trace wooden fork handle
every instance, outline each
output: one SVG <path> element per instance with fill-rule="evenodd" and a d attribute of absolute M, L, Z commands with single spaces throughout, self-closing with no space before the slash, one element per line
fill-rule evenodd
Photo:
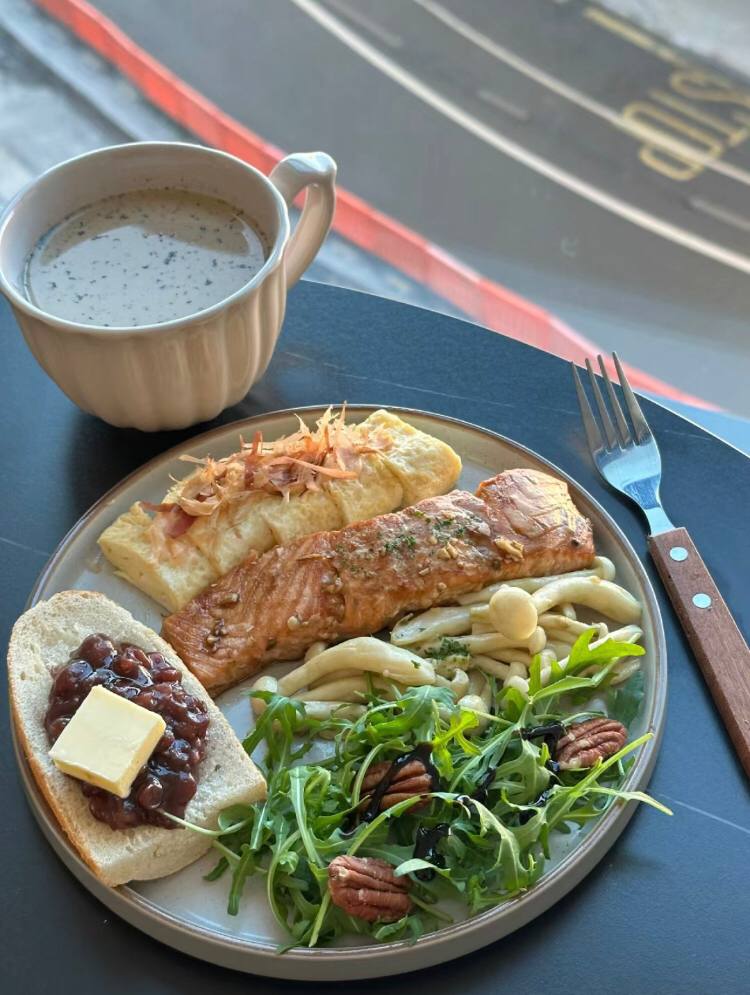
<path fill-rule="evenodd" d="M 686 529 L 677 529 L 649 537 L 649 548 L 676 612 L 746 773 L 750 776 L 750 650 Z"/>

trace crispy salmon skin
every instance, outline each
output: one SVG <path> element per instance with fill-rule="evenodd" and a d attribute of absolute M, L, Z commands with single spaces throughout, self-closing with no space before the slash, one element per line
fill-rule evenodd
<path fill-rule="evenodd" d="M 275 661 L 299 659 L 316 640 L 331 642 L 376 632 L 408 612 L 443 604 L 494 581 L 569 571 L 589 566 L 595 554 L 591 524 L 574 506 L 565 483 L 537 470 L 513 468 L 482 483 L 475 494 L 459 490 L 332 532 L 320 532 L 245 560 L 181 609 L 164 620 L 162 634 L 213 696 Z"/>

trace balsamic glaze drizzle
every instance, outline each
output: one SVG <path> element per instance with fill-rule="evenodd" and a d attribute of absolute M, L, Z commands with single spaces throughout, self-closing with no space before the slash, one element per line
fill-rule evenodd
<path fill-rule="evenodd" d="M 431 759 L 431 743 L 421 743 L 414 750 L 395 759 L 386 773 L 373 791 L 366 809 L 360 816 L 360 820 L 365 823 L 373 821 L 380 812 L 380 803 L 401 769 L 414 760 L 418 760 L 423 766 L 430 778 L 432 791 L 439 789 L 439 775 Z M 437 851 L 437 846 L 441 839 L 450 834 L 450 826 L 443 822 L 431 828 L 417 827 L 413 857 L 423 859 L 439 867 L 444 866 L 444 859 Z M 341 831 L 342 836 L 352 835 L 358 826 L 356 811 Z M 427 881 L 434 877 L 434 870 L 424 869 L 416 873 L 418 880 Z"/>
<path fill-rule="evenodd" d="M 490 766 L 478 784 L 471 797 L 481 803 L 487 802 L 488 795 L 496 774 L 496 767 Z"/>
<path fill-rule="evenodd" d="M 363 822 L 370 822 L 380 813 L 380 803 L 401 769 L 414 760 L 420 760 L 430 777 L 432 790 L 439 789 L 439 775 L 431 760 L 431 744 L 422 742 L 411 752 L 396 758 L 371 795 L 367 808 L 358 818 Z M 449 823 L 440 823 L 432 827 L 418 827 L 416 831 L 413 857 L 422 859 L 438 867 L 445 867 L 445 859 L 437 849 L 441 840 L 451 835 L 451 829 Z M 552 723 L 545 726 L 532 727 L 520 731 L 523 739 L 543 738 L 552 752 L 565 730 L 561 723 Z M 496 767 L 491 766 L 486 771 L 471 795 L 459 795 L 456 801 L 465 805 L 474 800 L 485 803 L 496 774 Z M 518 822 L 523 826 L 534 814 L 533 809 L 545 805 L 550 793 L 547 788 L 528 810 L 520 813 Z M 357 814 L 352 812 L 352 817 L 341 831 L 342 836 L 353 835 L 357 826 Z M 428 881 L 435 877 L 435 870 L 426 868 L 415 872 L 415 877 L 421 881 Z M 556 770 L 557 764 L 550 760 L 548 767 Z"/>
<path fill-rule="evenodd" d="M 553 722 L 546 725 L 542 725 L 534 727 L 528 727 L 521 730 L 520 734 L 523 739 L 530 740 L 541 738 L 546 742 L 551 752 L 553 747 L 557 742 L 565 733 L 565 726 L 560 722 Z"/>
<path fill-rule="evenodd" d="M 450 835 L 451 831 L 449 824 L 445 823 L 440 823 L 431 828 L 421 827 L 417 828 L 413 857 L 423 859 L 440 868 L 445 867 L 445 859 L 437 850 L 437 846 L 441 839 Z M 434 869 L 425 868 L 416 872 L 415 876 L 422 881 L 428 881 L 435 877 Z"/>
<path fill-rule="evenodd" d="M 559 765 L 554 758 L 558 741 L 565 733 L 565 726 L 560 722 L 553 722 L 548 724 L 522 729 L 520 733 L 523 739 L 530 740 L 542 738 L 547 746 L 550 754 L 550 758 L 545 765 L 549 771 L 556 775 L 559 771 Z"/>
<path fill-rule="evenodd" d="M 392 762 L 390 767 L 374 790 L 367 807 L 361 818 L 363 822 L 371 822 L 376 818 L 380 811 L 381 802 L 400 770 L 412 761 L 417 760 L 421 762 L 430 778 L 432 791 L 439 787 L 439 776 L 431 760 L 431 743 L 421 743 L 412 752 L 399 757 Z"/>
<path fill-rule="evenodd" d="M 537 799 L 532 803 L 528 809 L 519 814 L 519 825 L 523 826 L 536 814 L 534 810 L 535 809 L 545 806 L 551 792 L 551 789 L 545 789 Z"/>

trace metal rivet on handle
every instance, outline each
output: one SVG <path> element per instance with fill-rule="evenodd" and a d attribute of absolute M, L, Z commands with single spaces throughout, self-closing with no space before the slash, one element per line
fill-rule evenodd
<path fill-rule="evenodd" d="M 710 607 L 712 603 L 712 600 L 710 596 L 704 593 L 697 593 L 692 597 L 693 604 L 697 607 L 703 609 Z"/>
<path fill-rule="evenodd" d="M 678 562 L 682 562 L 688 558 L 688 552 L 685 548 L 680 546 L 676 546 L 671 549 L 669 554 L 672 559 Z"/>

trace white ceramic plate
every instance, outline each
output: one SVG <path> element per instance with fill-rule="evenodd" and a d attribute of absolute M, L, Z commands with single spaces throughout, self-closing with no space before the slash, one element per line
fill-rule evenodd
<path fill-rule="evenodd" d="M 108 907 L 132 924 L 173 947 L 223 966 L 264 975 L 299 980 L 346 980 L 389 975 L 432 965 L 467 953 L 512 932 L 548 908 L 577 883 L 599 861 L 623 829 L 634 811 L 634 804 L 615 804 L 601 819 L 572 836 L 560 837 L 542 880 L 526 894 L 468 920 L 458 922 L 420 939 L 417 943 L 362 944 L 360 938 L 336 948 L 296 949 L 278 956 L 276 945 L 286 939 L 273 919 L 259 881 L 248 882 L 239 916 L 226 915 L 227 881 L 208 884 L 201 877 L 215 862 L 211 855 L 169 878 L 112 889 L 102 886 L 75 853 L 37 790 L 24 759 L 16 747 L 19 766 L 31 806 L 49 842 L 77 878 Z M 645 571 L 622 532 L 602 507 L 556 467 L 510 440 L 471 425 L 424 412 L 396 410 L 417 427 L 445 440 L 461 454 L 465 466 L 459 485 L 473 490 L 480 481 L 510 467 L 527 466 L 543 469 L 567 480 L 577 507 L 592 520 L 598 552 L 614 560 L 618 580 L 643 602 L 645 699 L 640 715 L 630 731 L 633 737 L 650 730 L 655 738 L 638 754 L 625 786 L 632 790 L 645 787 L 655 759 L 664 720 L 666 685 L 666 650 L 656 600 Z M 43 571 L 30 597 L 30 605 L 68 588 L 96 590 L 118 602 L 158 632 L 163 612 L 155 603 L 116 575 L 98 551 L 96 540 L 101 531 L 137 499 L 160 501 L 171 475 L 184 476 L 186 466 L 178 461 L 179 454 L 224 456 L 236 450 L 240 432 L 247 438 L 258 428 L 270 439 L 296 430 L 295 413 L 286 410 L 221 427 L 151 461 L 111 490 L 68 533 Z M 239 735 L 245 736 L 253 719 L 241 686 L 222 695 L 218 702 Z M 349 421 L 363 420 L 373 408 L 360 406 L 349 409 Z M 323 413 L 317 407 L 299 412 L 310 424 Z"/>

